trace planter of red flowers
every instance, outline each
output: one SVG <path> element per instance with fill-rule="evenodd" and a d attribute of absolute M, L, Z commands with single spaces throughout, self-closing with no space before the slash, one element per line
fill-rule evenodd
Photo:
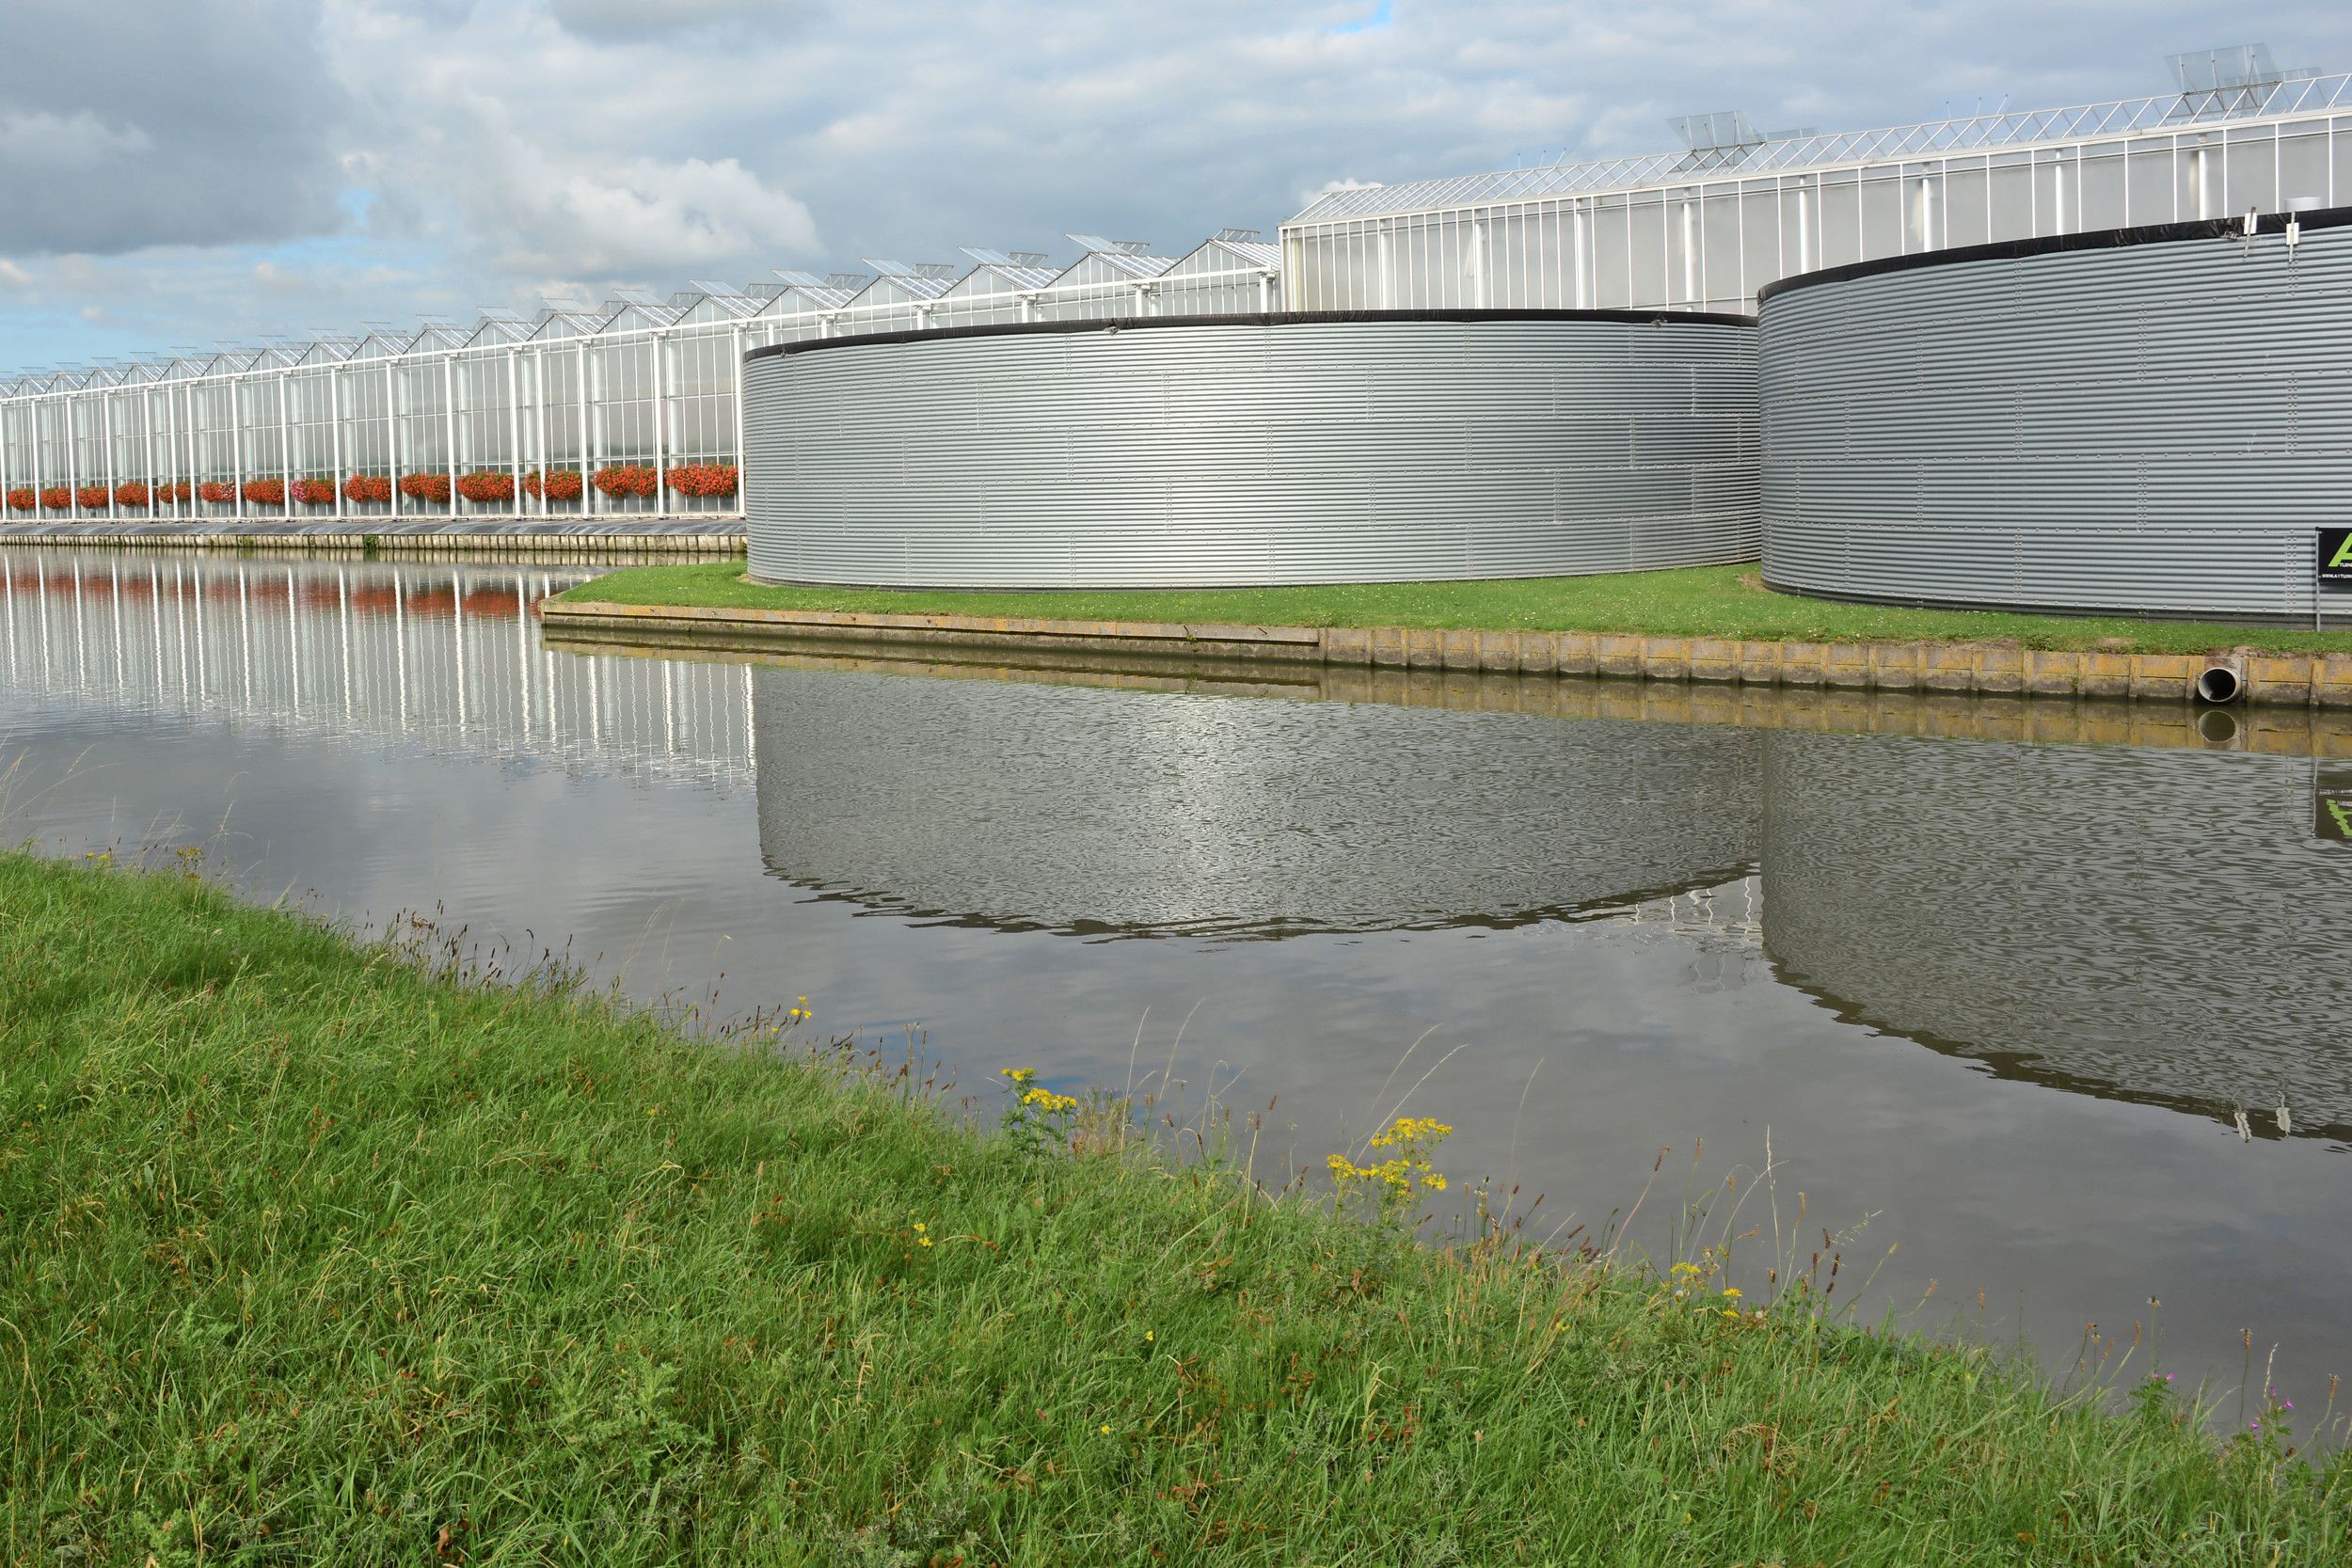
<path fill-rule="evenodd" d="M 144 508 L 150 505 L 151 494 L 149 485 L 143 482 L 127 481 L 117 485 L 113 493 L 113 499 L 119 507 Z"/>
<path fill-rule="evenodd" d="M 8 489 L 6 499 L 8 507 L 12 511 L 32 512 L 38 504 L 37 493 L 30 487 Z"/>
<path fill-rule="evenodd" d="M 660 483 L 660 472 L 647 465 L 616 465 L 598 469 L 593 483 L 601 493 L 612 498 L 651 497 L 657 494 Z"/>
<path fill-rule="evenodd" d="M 293 482 L 292 492 L 294 502 L 307 506 L 329 506 L 335 503 L 337 488 L 331 480 L 321 478 L 306 478 Z"/>
<path fill-rule="evenodd" d="M 77 502 L 84 510 L 102 510 L 107 506 L 112 497 L 109 487 L 103 484 L 80 485 L 74 492 Z"/>
<path fill-rule="evenodd" d="M 73 503 L 73 496 L 71 488 L 64 486 L 46 486 L 40 489 L 39 498 L 42 509 L 54 511 L 70 510 Z"/>
<path fill-rule="evenodd" d="M 672 491 L 690 497 L 726 497 L 736 495 L 739 485 L 739 469 L 734 464 L 685 464 L 674 466 L 665 472 L 666 483 Z"/>
<path fill-rule="evenodd" d="M 234 498 L 234 486 L 230 482 L 209 481 L 200 483 L 197 488 L 199 499 L 208 504 L 221 504 L 230 502 Z"/>
<path fill-rule="evenodd" d="M 478 504 L 512 504 L 516 494 L 514 476 L 509 472 L 491 470 L 477 470 L 461 475 L 456 483 L 457 491 L 466 500 Z"/>
<path fill-rule="evenodd" d="M 354 474 L 344 482 L 342 492 L 346 499 L 355 503 L 382 503 L 390 501 L 392 492 L 392 482 L 390 476 Z"/>
<path fill-rule="evenodd" d="M 190 481 L 177 480 L 155 487 L 154 496 L 157 503 L 187 503 L 192 498 L 195 490 Z"/>
<path fill-rule="evenodd" d="M 255 479 L 245 482 L 242 491 L 243 499 L 249 505 L 282 507 L 286 499 L 286 489 L 284 482 L 278 479 Z"/>
<path fill-rule="evenodd" d="M 584 478 L 580 470 L 552 470 L 544 475 L 535 470 L 525 476 L 524 486 L 526 492 L 534 499 L 543 498 L 550 501 L 572 501 L 580 499 L 584 491 Z"/>
<path fill-rule="evenodd" d="M 444 506 L 449 500 L 452 493 L 449 476 L 444 473 L 406 473 L 399 478 L 398 486 L 401 494 L 410 499 Z"/>

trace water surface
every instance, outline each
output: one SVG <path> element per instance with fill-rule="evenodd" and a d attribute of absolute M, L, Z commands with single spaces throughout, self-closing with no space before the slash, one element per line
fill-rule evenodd
<path fill-rule="evenodd" d="M 357 922 L 437 906 L 480 939 L 572 945 L 638 994 L 715 995 L 723 1010 L 807 994 L 828 1028 L 926 1050 L 973 1085 L 1023 1063 L 1058 1084 L 1124 1083 L 1174 1062 L 1184 1099 L 1275 1109 L 1257 1154 L 1263 1174 L 1319 1164 L 1422 1078 L 1408 1108 L 1454 1122 L 1446 1167 L 1545 1195 L 1539 1215 L 1602 1224 L 1639 1196 L 1661 1148 L 1674 1149 L 1636 1230 L 1654 1248 L 1675 1202 L 1775 1151 L 1785 1227 L 1802 1189 L 1812 1227 L 1865 1227 L 1844 1250 L 1879 1273 L 1873 1304 L 1914 1306 L 1922 1326 L 1977 1320 L 2068 1361 L 2087 1323 L 2127 1335 L 2157 1295 L 2169 1364 L 2236 1383 L 2247 1329 L 2299 1404 L 2352 1359 L 2352 1265 L 2344 1243 L 2352 1140 L 2352 845 L 2320 836 L 2352 735 L 2302 715 L 2208 716 L 2058 705 L 1840 699 L 1583 684 L 1348 678 L 1240 695 L 1186 682 L 914 675 L 842 661 L 699 662 L 544 649 L 533 606 L 580 573 L 516 567 L 308 563 L 104 550 L 0 556 L 0 740 L 15 829 L 67 853 L 110 843 L 203 842 L 255 894 L 294 893 Z"/>

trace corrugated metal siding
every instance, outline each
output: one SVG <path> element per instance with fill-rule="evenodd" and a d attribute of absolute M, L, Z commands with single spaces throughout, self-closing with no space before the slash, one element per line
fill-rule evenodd
<path fill-rule="evenodd" d="M 771 579 L 945 586 L 1192 586 L 1492 578 L 1581 573 L 1754 559 L 1758 546 L 1754 329 L 1740 324 L 1495 320 L 1246 324 L 874 343 L 755 358 L 746 366 L 749 554 L 753 575 Z"/>
<path fill-rule="evenodd" d="M 2280 235 L 2173 241 L 2019 258 L 1978 260 L 1789 288 L 1766 299 L 1760 320 L 1764 576 L 1774 587 L 1859 597 L 1972 605 L 2309 619 L 2313 610 L 2313 528 L 2352 518 L 2352 228 L 2307 230 L 2294 247 Z"/>
<path fill-rule="evenodd" d="M 1765 947 L 1779 974 L 1853 1020 L 2004 1064 L 1997 1070 L 2211 1111 L 2287 1103 L 2305 1130 L 2352 1126 L 2352 1056 L 2312 1043 L 2338 1038 L 2352 1006 L 2352 975 L 2341 960 L 2352 900 L 2342 847 L 2312 837 L 2310 761 L 2298 757 L 1777 732 L 1765 736 L 1763 865 Z"/>
<path fill-rule="evenodd" d="M 1018 681 L 927 681 L 857 671 L 764 669 L 754 680 L 761 860 L 773 875 L 874 908 L 1017 928 L 1210 934 L 1357 931 L 1582 918 L 1742 879 L 1755 864 L 1762 731 L 1597 719 L 1569 724 L 1529 714 L 1415 709 L 1367 703 L 1259 704 L 1247 725 L 1233 723 L 1230 697 L 1165 691 L 1127 691 L 1114 704 L 1080 689 Z"/>

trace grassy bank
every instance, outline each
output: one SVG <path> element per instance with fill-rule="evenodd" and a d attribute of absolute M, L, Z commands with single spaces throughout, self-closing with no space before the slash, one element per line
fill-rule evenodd
<path fill-rule="evenodd" d="M 1497 581 L 1207 590 L 960 592 L 765 586 L 745 581 L 742 561 L 622 569 L 568 591 L 564 599 L 624 604 L 1256 625 L 1467 627 L 1816 641 L 2007 641 L 2040 649 L 2194 653 L 2246 646 L 2286 652 L 2352 651 L 2352 628 L 2323 632 L 2110 617 L 2080 618 L 1840 604 L 1773 592 L 1763 587 L 1753 565 Z"/>
<path fill-rule="evenodd" d="M 8 1435 L 0 1509 L 10 1563 L 723 1561 L 730 1563 L 2325 1562 L 2344 1556 L 2352 1465 L 2290 1461 L 2279 1429 L 2218 1445 L 2168 1392 L 2109 1416 L 1993 1354 L 1836 1327 L 1787 1295 L 1766 1316 L 1684 1274 L 1685 1295 L 1628 1271 L 1537 1263 L 1491 1245 L 1440 1252 L 1295 1199 L 1271 1204 L 1215 1173 L 962 1126 L 884 1083 L 769 1053 L 710 1050 L 565 991 L 455 980 L 294 917 L 246 909 L 196 880 L 0 857 L 0 1377 Z"/>

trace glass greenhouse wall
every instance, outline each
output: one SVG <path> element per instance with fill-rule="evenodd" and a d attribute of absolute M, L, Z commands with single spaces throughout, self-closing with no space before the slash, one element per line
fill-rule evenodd
<path fill-rule="evenodd" d="M 2296 76 L 2276 71 L 2260 45 L 2174 58 L 2180 91 L 2159 97 L 2050 110 L 2012 111 L 1866 132 L 1759 134 L 1737 112 L 1677 120 L 1688 146 L 1677 152 L 1331 192 L 1281 227 L 1282 269 L 1291 309 L 1543 308 L 1684 309 L 1753 313 L 1758 290 L 1780 277 L 1855 261 L 2000 241 L 2352 203 L 2352 75 Z"/>
<path fill-rule="evenodd" d="M 102 366 L 0 380 L 0 522 L 174 520 L 410 526 L 480 519 L 672 519 L 740 515 L 739 375 L 747 350 L 803 339 L 1074 319 L 1218 313 L 1279 308 L 1279 251 L 1246 230 L 1226 230 L 1181 259 L 1152 258 L 1141 245 L 1073 235 L 1088 253 L 1057 272 L 1036 254 L 971 250 L 969 267 L 871 261 L 875 276 L 778 273 L 781 281 L 739 288 L 706 282 L 664 299 L 634 293 L 593 309 L 553 305 L 533 318 L 494 313 L 476 324 Z"/>

